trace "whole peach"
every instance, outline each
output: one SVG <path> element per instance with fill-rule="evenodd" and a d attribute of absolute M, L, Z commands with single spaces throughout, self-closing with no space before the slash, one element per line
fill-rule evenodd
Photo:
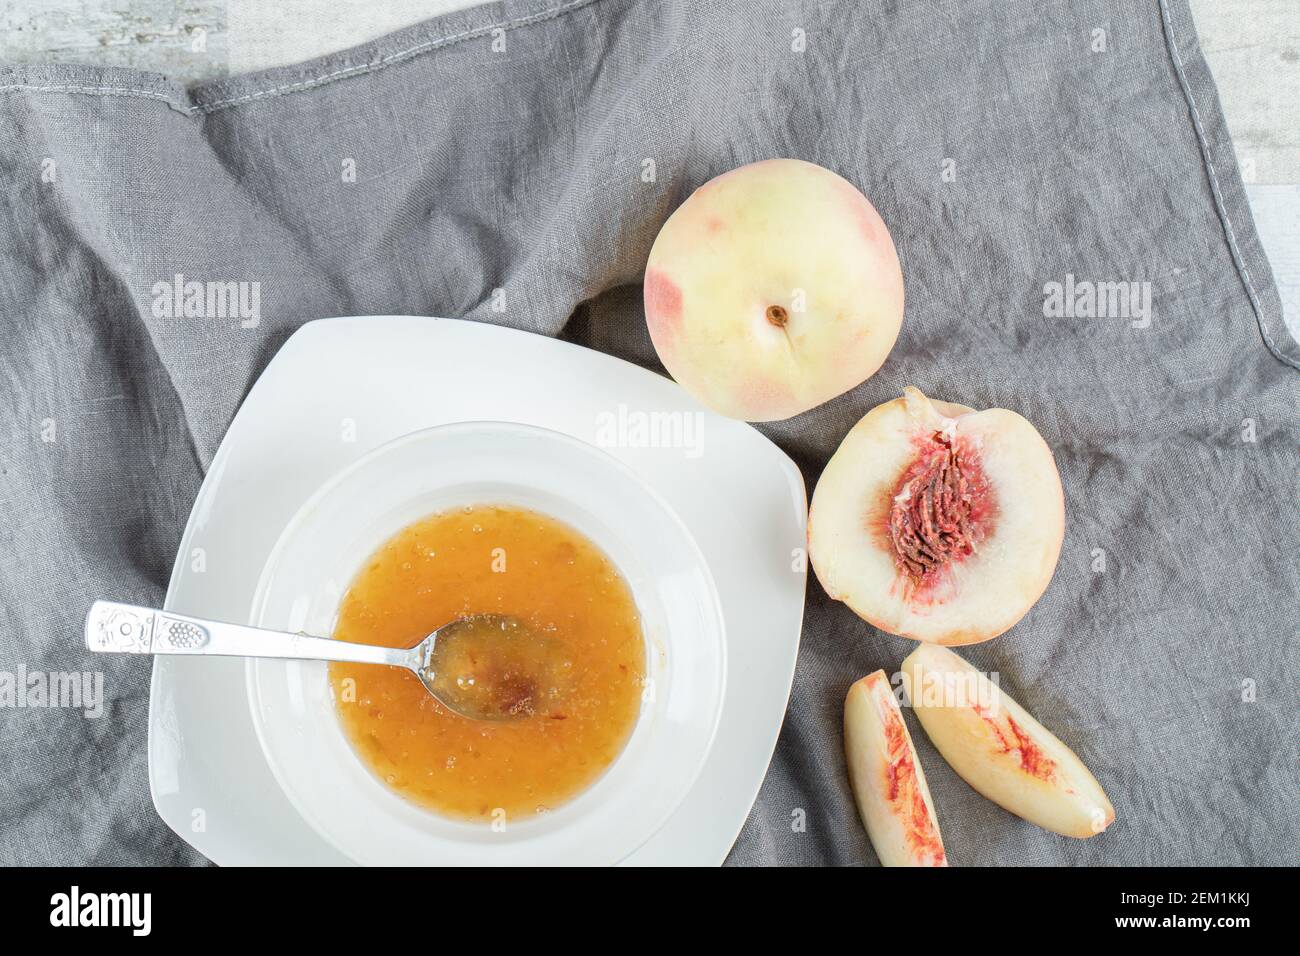
<path fill-rule="evenodd" d="M 659 357 L 675 380 L 702 402 L 724 415 L 749 421 L 774 421 L 798 415 L 862 383 L 881 366 L 898 336 L 903 314 L 903 281 L 894 243 L 881 217 L 864 195 L 847 180 L 815 164 L 792 159 L 774 159 L 743 166 L 714 178 L 695 191 L 667 220 L 651 249 L 643 288 L 648 329 Z"/>

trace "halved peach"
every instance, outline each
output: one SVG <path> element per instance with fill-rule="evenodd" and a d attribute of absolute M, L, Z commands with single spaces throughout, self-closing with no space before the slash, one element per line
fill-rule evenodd
<path fill-rule="evenodd" d="M 913 639 L 948 645 L 974 644 L 1001 634 L 1020 620 L 1047 588 L 1059 556 L 1064 527 L 1064 494 L 1050 449 L 1033 426 L 1017 413 L 1002 409 L 975 411 L 963 405 L 932 401 L 910 386 L 903 397 L 875 407 L 849 432 L 819 478 L 809 515 L 809 552 L 816 575 L 828 594 L 880 629 Z"/>
<path fill-rule="evenodd" d="M 931 795 L 895 696 L 883 671 L 876 671 L 853 684 L 846 697 L 844 713 L 845 748 L 850 781 L 862 821 L 881 863 L 886 866 L 947 866 L 946 858 Z"/>
<path fill-rule="evenodd" d="M 1103 831 L 1115 818 L 1115 811 L 1099 783 L 1075 753 L 979 671 L 949 649 L 933 645 L 922 645 L 904 660 L 903 667 L 912 708 L 935 747 L 962 778 L 979 793 L 1010 812 L 1054 833 L 1085 839 Z"/>

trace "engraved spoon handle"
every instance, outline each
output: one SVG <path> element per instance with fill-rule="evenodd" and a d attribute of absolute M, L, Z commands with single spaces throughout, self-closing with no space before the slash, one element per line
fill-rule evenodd
<path fill-rule="evenodd" d="M 336 661 L 383 664 L 411 668 L 415 662 L 414 649 L 397 649 L 338 641 L 197 618 L 152 608 L 107 601 L 95 601 L 88 613 L 85 625 L 86 646 L 90 651 L 113 653 L 202 655 Z"/>

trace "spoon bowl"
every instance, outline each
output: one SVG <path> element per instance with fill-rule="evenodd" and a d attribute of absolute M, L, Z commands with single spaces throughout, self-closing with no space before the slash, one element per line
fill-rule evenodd
<path fill-rule="evenodd" d="M 463 617 L 442 626 L 417 645 L 418 664 L 414 671 L 429 692 L 447 708 L 470 719 L 492 721 L 518 720 L 539 714 L 551 716 L 572 689 L 572 665 L 557 641 L 530 628 L 516 617 L 497 614 L 480 614 Z"/>

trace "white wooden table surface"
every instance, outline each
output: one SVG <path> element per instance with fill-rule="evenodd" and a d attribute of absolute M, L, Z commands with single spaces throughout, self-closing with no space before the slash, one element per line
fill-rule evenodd
<path fill-rule="evenodd" d="M 185 83 L 291 63 L 360 43 L 443 12 L 474 5 L 478 0 L 110 0 L 6 0 L 0 10 L 0 64 L 57 61 L 129 66 L 166 73 Z M 1300 0 L 1190 0 L 1203 48 L 1215 78 L 1261 237 L 1281 288 L 1288 326 L 1300 337 L 1300 121 Z"/>

